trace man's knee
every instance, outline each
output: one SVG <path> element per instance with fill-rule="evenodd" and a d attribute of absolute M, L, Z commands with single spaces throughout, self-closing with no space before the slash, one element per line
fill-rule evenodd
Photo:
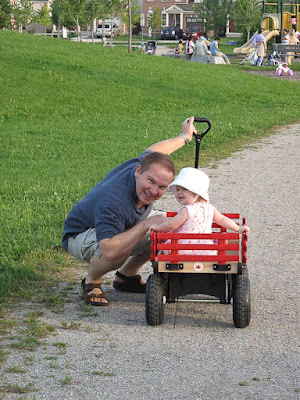
<path fill-rule="evenodd" d="M 96 237 L 95 230 L 96 229 L 90 228 L 88 230 L 79 234 L 74 238 L 69 238 L 68 245 L 68 250 L 67 248 L 68 253 L 77 259 L 89 263 L 91 258 L 101 258 L 101 251 L 99 247 L 99 244 Z"/>

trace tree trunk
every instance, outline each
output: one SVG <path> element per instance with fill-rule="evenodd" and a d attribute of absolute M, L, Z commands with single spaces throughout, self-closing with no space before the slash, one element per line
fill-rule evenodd
<path fill-rule="evenodd" d="M 78 42 L 80 40 L 80 36 L 79 25 L 79 19 L 77 14 L 76 19 L 77 32 L 77 36 Z"/>
<path fill-rule="evenodd" d="M 251 40 L 250 39 L 250 30 L 251 29 L 247 28 L 247 41 Z"/>
<path fill-rule="evenodd" d="M 129 23 L 128 32 L 128 52 L 131 53 L 132 51 L 132 29 L 131 12 L 131 0 L 128 0 L 128 25 Z"/>

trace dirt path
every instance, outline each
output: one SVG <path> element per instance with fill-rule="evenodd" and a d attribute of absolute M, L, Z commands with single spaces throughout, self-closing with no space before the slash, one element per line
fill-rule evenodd
<path fill-rule="evenodd" d="M 300 393 L 299 370 L 299 231 L 300 215 L 298 180 L 300 168 L 300 123 L 280 130 L 273 135 L 218 163 L 216 168 L 205 168 L 211 179 L 210 200 L 221 212 L 239 212 L 247 217 L 251 232 L 249 240 L 248 262 L 251 282 L 252 318 L 250 326 L 245 329 L 235 329 L 232 322 L 232 310 L 231 305 L 183 303 L 178 303 L 175 329 L 174 324 L 176 305 L 172 304 L 166 305 L 165 324 L 155 328 L 146 325 L 144 314 L 145 310 L 143 294 L 119 294 L 109 284 L 105 287 L 112 305 L 108 308 L 84 308 L 82 304 L 79 282 L 68 288 L 62 285 L 69 300 L 59 314 L 43 308 L 42 321 L 57 327 L 55 333 L 46 337 L 43 345 L 33 352 L 14 350 L 8 356 L 1 369 L 1 385 L 15 384 L 23 387 L 32 382 L 34 391 L 22 395 L 8 391 L 4 399 L 56 399 L 163 400 L 175 399 L 182 400 L 246 400 L 284 400 L 299 399 Z M 160 201 L 159 207 L 170 210 L 178 208 L 172 196 L 168 195 Z M 15 365 L 26 368 L 24 373 L 7 372 Z M 35 310 L 41 306 L 27 304 L 22 311 Z M 150 270 L 149 264 L 143 268 L 143 275 L 147 277 Z M 31 356 L 31 363 L 26 362 Z"/>

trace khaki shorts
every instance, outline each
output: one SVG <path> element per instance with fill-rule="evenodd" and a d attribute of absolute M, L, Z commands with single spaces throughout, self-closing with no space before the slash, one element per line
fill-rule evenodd
<path fill-rule="evenodd" d="M 79 260 L 89 263 L 91 258 L 101 258 L 101 251 L 96 237 L 95 228 L 90 228 L 87 230 L 79 234 L 74 238 L 70 237 L 68 241 L 68 248 L 67 252 L 74 257 Z M 131 256 L 134 255 L 141 254 L 147 251 L 150 251 L 150 233 L 147 233 L 143 239 L 132 249 Z M 165 214 L 165 212 L 159 211 L 152 211 L 149 216 L 161 214 Z"/>

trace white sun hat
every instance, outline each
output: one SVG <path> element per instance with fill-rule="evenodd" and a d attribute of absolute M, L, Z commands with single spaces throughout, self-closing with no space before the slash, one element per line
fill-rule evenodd
<path fill-rule="evenodd" d="M 204 172 L 200 170 L 195 168 L 188 167 L 182 169 L 178 175 L 174 180 L 169 186 L 169 189 L 175 194 L 177 185 L 183 187 L 188 190 L 200 196 L 205 200 L 209 201 L 208 189 L 209 187 L 209 178 Z"/>

